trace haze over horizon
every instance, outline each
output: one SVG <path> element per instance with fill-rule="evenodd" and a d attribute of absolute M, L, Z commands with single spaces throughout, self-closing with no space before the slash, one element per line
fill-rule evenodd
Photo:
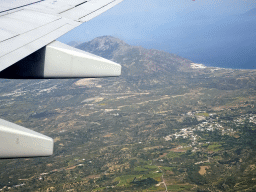
<path fill-rule="evenodd" d="M 256 36 L 254 32 L 256 28 L 254 24 L 256 20 L 254 16 L 250 17 L 243 15 L 248 12 L 255 12 L 256 2 L 238 0 L 234 1 L 223 1 L 221 0 L 212 2 L 199 0 L 193 1 L 151 1 L 143 1 L 125 0 L 117 6 L 96 18 L 82 25 L 76 29 L 59 38 L 60 41 L 66 43 L 73 41 L 80 42 L 86 42 L 100 36 L 109 35 L 119 38 L 132 45 L 139 45 L 148 48 L 158 49 L 177 54 L 190 60 L 208 65 L 221 67 L 254 69 L 254 62 L 256 59 L 254 55 L 256 48 Z"/>

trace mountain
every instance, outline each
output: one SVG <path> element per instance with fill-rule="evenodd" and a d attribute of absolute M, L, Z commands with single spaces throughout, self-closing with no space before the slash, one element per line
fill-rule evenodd
<path fill-rule="evenodd" d="M 76 48 L 93 53 L 107 59 L 112 59 L 116 51 L 123 49 L 123 50 L 127 50 L 130 46 L 123 41 L 117 38 L 115 38 L 111 36 L 104 36 L 93 39 L 92 41 L 91 41 L 83 43 L 77 46 L 76 47 Z"/>
<path fill-rule="evenodd" d="M 252 84 L 247 81 L 243 81 L 237 80 L 236 75 L 229 76 L 229 84 L 223 85 L 222 81 L 228 77 L 225 74 L 227 70 L 218 70 L 222 77 L 217 78 L 217 79 L 212 76 L 211 67 L 195 69 L 196 65 L 191 61 L 177 55 L 166 52 L 153 49 L 148 49 L 138 46 L 132 46 L 117 38 L 110 36 L 103 36 L 94 39 L 91 41 L 80 44 L 76 48 L 92 53 L 111 60 L 122 65 L 122 73 L 118 80 L 119 84 L 125 88 L 139 89 L 152 88 L 159 86 L 166 86 L 182 84 L 187 86 L 190 85 L 195 86 L 195 82 L 200 78 L 205 80 L 200 82 L 201 86 L 218 88 L 219 89 L 229 89 L 240 88 L 243 86 L 248 86 Z M 202 67 L 206 67 L 203 64 Z"/>
<path fill-rule="evenodd" d="M 98 55 L 104 58 L 112 60 L 121 64 L 125 68 L 129 69 L 129 71 L 133 73 L 133 75 L 141 75 L 141 73 L 149 74 L 162 72 L 175 73 L 182 69 L 189 68 L 191 61 L 176 55 L 162 51 L 151 49 L 146 49 L 142 47 L 138 46 L 132 46 L 117 38 L 110 36 L 105 36 L 96 38 L 91 41 L 76 46 L 76 48 Z M 126 69 L 123 71 L 127 71 Z"/>
<path fill-rule="evenodd" d="M 77 45 L 81 44 L 81 42 L 72 41 L 66 44 L 73 47 L 79 46 Z"/>
<path fill-rule="evenodd" d="M 138 191 L 228 191 L 232 192 L 249 191 L 255 191 L 256 165 L 256 133 L 255 129 L 256 119 L 256 70 L 239 70 L 210 67 L 194 63 L 184 58 L 166 52 L 129 45 L 115 37 L 103 36 L 77 46 L 84 50 L 110 59 L 122 65 L 122 73 L 120 77 L 103 78 L 69 79 L 12 80 L 0 79 L 0 112 L 1 118 L 29 128 L 54 138 L 54 154 L 50 157 L 39 158 L 9 159 L 0 161 L 0 191 Z"/>
<path fill-rule="evenodd" d="M 139 87 L 148 86 L 148 82 L 152 81 L 154 79 L 162 84 L 169 84 L 171 78 L 165 78 L 168 77 L 177 76 L 180 72 L 185 71 L 190 69 L 191 61 L 176 55 L 162 51 L 151 49 L 146 49 L 142 47 L 138 46 L 132 46 L 117 38 L 110 36 L 105 36 L 96 38 L 91 41 L 78 45 L 76 48 L 92 53 L 111 60 L 118 63 L 122 65 L 122 74 L 119 78 L 124 79 L 129 83 L 135 83 L 143 79 L 143 83 L 141 83 Z"/>

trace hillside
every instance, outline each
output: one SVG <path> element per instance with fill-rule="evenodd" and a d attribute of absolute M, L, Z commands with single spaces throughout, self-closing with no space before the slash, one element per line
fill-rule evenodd
<path fill-rule="evenodd" d="M 123 69 L 121 76 L 113 78 L 30 80 L 0 80 L 0 113 L 2 118 L 42 133 L 53 138 L 55 142 L 54 155 L 50 157 L 6 160 L 0 160 L 0 191 L 139 191 L 238 191 L 255 191 L 256 165 L 256 114 L 256 70 L 240 70 L 206 67 L 173 54 L 131 46 L 120 40 L 113 37 L 105 36 L 78 45 L 79 48 L 112 60 L 121 64 Z M 72 45 L 78 44 L 74 41 Z"/>
<path fill-rule="evenodd" d="M 153 88 L 157 86 L 161 86 L 182 84 L 185 86 L 194 86 L 198 84 L 203 87 L 222 89 L 233 89 L 245 87 L 255 87 L 253 78 L 243 79 L 240 78 L 244 73 L 251 72 L 247 70 L 231 70 L 211 67 L 195 69 L 196 64 L 189 60 L 174 54 L 169 53 L 152 49 L 146 49 L 142 47 L 128 45 L 122 40 L 109 36 L 97 37 L 91 41 L 78 45 L 76 48 L 98 55 L 116 62 L 122 65 L 122 74 L 118 79 L 123 82 L 119 84 L 135 87 L 141 89 L 150 87 Z M 223 81 L 229 82 L 224 84 Z M 217 74 L 218 78 L 214 75 Z"/>
<path fill-rule="evenodd" d="M 96 38 L 91 41 L 76 46 L 76 48 L 89 52 L 114 61 L 121 64 L 123 68 L 123 72 L 122 77 L 133 76 L 140 76 L 141 74 L 154 75 L 160 75 L 174 74 L 183 69 L 189 68 L 191 61 L 173 54 L 161 51 L 151 49 L 149 50 L 142 47 L 135 46 L 131 46 L 127 44 L 123 41 L 119 39 L 109 36 L 104 36 L 102 37 Z"/>

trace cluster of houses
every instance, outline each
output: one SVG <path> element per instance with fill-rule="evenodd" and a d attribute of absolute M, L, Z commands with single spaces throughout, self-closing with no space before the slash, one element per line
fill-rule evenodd
<path fill-rule="evenodd" d="M 233 128 L 229 127 L 223 127 L 225 126 L 221 125 L 222 121 L 219 122 L 214 119 L 218 119 L 217 115 L 215 114 L 208 114 L 207 117 L 203 116 L 196 116 L 198 120 L 201 120 L 201 123 L 191 126 L 193 127 L 188 127 L 180 129 L 179 131 L 165 137 L 163 138 L 167 141 L 176 139 L 181 138 L 187 138 L 191 140 L 192 141 L 192 145 L 194 145 L 200 137 L 196 133 L 196 131 L 209 131 L 220 130 L 223 136 L 224 135 L 234 135 L 236 132 Z M 189 112 L 185 115 L 188 116 L 194 116 L 199 113 L 197 112 Z M 250 116 L 249 118 L 250 120 L 251 121 L 256 123 L 256 115 L 254 116 Z M 248 118 L 247 116 L 246 116 L 239 119 L 235 121 L 240 122 L 241 122 Z"/>

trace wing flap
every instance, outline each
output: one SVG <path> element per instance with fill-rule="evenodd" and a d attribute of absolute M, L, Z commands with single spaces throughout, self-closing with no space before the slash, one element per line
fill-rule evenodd
<path fill-rule="evenodd" d="M 57 22 L 53 22 L 48 25 L 44 26 L 43 28 L 39 28 L 36 30 L 31 31 L 13 38 L 7 41 L 2 42 L 0 45 L 0 63 L 1 63 L 0 67 L 0 71 L 6 68 L 32 53 L 45 46 L 45 44 L 48 44 L 58 38 L 60 34 L 63 34 L 69 31 L 74 28 L 74 26 L 68 24 L 67 25 L 65 21 L 59 21 Z"/>
<path fill-rule="evenodd" d="M 1 0 L 0 13 L 3 12 L 5 12 L 11 10 L 18 9 L 18 8 L 26 6 L 37 3 L 44 1 L 42 0 L 24 0 L 20 1 L 14 0 Z"/>
<path fill-rule="evenodd" d="M 84 22 L 86 22 L 103 13 L 116 5 L 123 1 L 124 0 L 116 0 L 102 7 L 95 11 L 94 11 L 87 15 L 80 18 L 79 21 Z"/>
<path fill-rule="evenodd" d="M 25 22 L 34 26 L 37 27 L 44 25 L 53 21 L 57 19 L 62 18 L 60 16 L 47 14 L 33 11 L 24 9 L 23 10 L 12 13 L 5 16 L 2 18 L 8 18 L 16 20 L 22 23 Z"/>
<path fill-rule="evenodd" d="M 60 15 L 67 18 L 74 20 L 79 20 L 79 18 L 80 18 L 91 13 L 96 10 L 97 10 L 106 5 L 114 1 L 115 0 L 104 0 L 98 1 L 94 0 L 94 1 L 87 2 L 81 5 L 69 10 L 62 13 Z"/>
<path fill-rule="evenodd" d="M 36 29 L 23 34 L 20 34 L 19 36 L 12 38 L 7 41 L 1 42 L 0 51 L 0 59 L 5 55 L 17 49 L 28 44 L 45 35 L 46 35 L 51 32 L 66 24 L 66 23 L 60 20 L 61 21 L 53 22 L 47 25 Z"/>
<path fill-rule="evenodd" d="M 9 39 L 18 35 L 18 33 L 6 30 L 7 29 L 0 28 L 0 43 L 5 40 Z M 0 22 L 0 27 L 1 25 L 1 20 Z"/>
<path fill-rule="evenodd" d="M 109 9 L 115 5 L 121 2 L 122 0 L 92 0 L 90 1 L 85 3 L 72 9 L 66 11 L 61 13 L 60 15 L 67 18 L 74 20 L 83 22 L 88 21 L 88 19 L 80 20 L 80 19 L 93 13 L 99 12 L 99 14 L 92 14 L 96 16 L 93 17 L 95 17 L 100 14 Z M 107 8 L 103 9 L 101 9 L 105 7 Z M 105 11 L 102 11 L 103 10 Z"/>
<path fill-rule="evenodd" d="M 83 2 L 85 1 L 83 0 L 75 0 L 69 1 L 71 0 L 54 1 L 51 1 L 47 0 L 49 1 L 44 1 L 40 3 L 32 5 L 27 7 L 27 9 L 32 10 L 39 12 L 41 12 L 53 14 L 57 14 L 66 10 L 70 9 Z"/>
<path fill-rule="evenodd" d="M 52 15 L 48 15 L 43 13 L 39 13 L 32 11 L 26 10 L 22 10 L 1 17 L 0 22 L 1 31 L 0 32 L 0 41 L 5 41 L 3 40 L 9 39 L 20 34 L 22 34 L 35 29 L 42 26 L 57 20 L 61 18 L 62 17 Z"/>

